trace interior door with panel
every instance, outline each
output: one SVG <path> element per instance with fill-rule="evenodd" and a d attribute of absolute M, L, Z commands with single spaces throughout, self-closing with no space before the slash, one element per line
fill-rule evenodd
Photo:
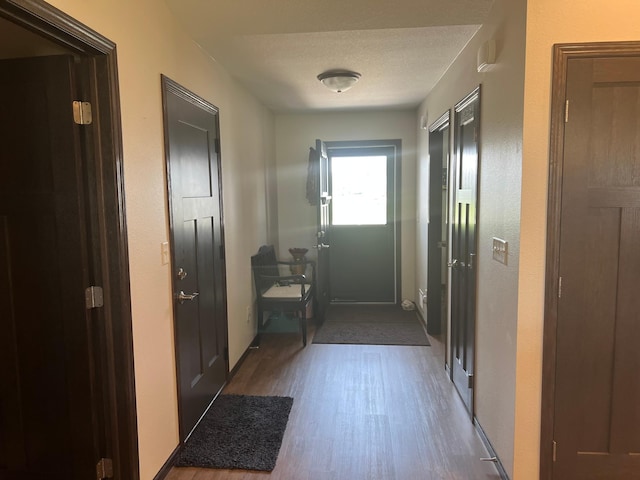
<path fill-rule="evenodd" d="M 73 56 L 62 56 L 7 60 L 0 63 L 0 191 L 0 478 L 79 480 L 96 477 L 96 466 L 105 449 L 100 377 L 101 355 L 96 346 L 100 325 L 85 302 L 85 290 L 93 279 L 90 262 L 86 197 L 86 171 L 81 154 L 81 126 L 74 123 L 72 104 L 77 94 Z"/>
<path fill-rule="evenodd" d="M 446 267 L 447 259 L 448 213 L 448 192 L 449 132 L 449 111 L 432 124 L 429 129 L 429 193 L 428 252 L 427 296 L 426 316 L 427 328 L 428 333 L 438 335 L 441 331 L 444 324 L 446 329 L 447 307 L 447 279 L 448 273 Z"/>
<path fill-rule="evenodd" d="M 227 319 L 220 167 L 218 110 L 208 102 L 163 76 L 162 80 L 164 105 L 172 254 L 172 281 L 174 293 L 174 314 L 178 376 L 180 427 L 181 440 L 185 440 L 225 384 L 228 370 L 227 345 Z"/>
<path fill-rule="evenodd" d="M 561 162 L 559 247 L 557 288 L 549 293 L 555 300 L 557 309 L 553 438 L 554 442 L 553 478 L 557 480 L 625 480 L 640 479 L 640 319 L 640 174 L 640 45 L 636 45 L 635 56 L 604 56 L 600 58 L 570 58 L 567 63 L 564 120 L 564 155 Z M 543 452 L 550 451 L 549 446 L 543 446 Z"/>
<path fill-rule="evenodd" d="M 469 413 L 473 417 L 474 369 L 475 354 L 477 245 L 478 187 L 479 152 L 478 146 L 479 130 L 479 87 L 456 105 L 454 111 L 454 151 L 455 159 L 452 166 L 452 204 L 450 209 L 451 221 L 451 260 L 449 264 L 451 271 L 451 335 L 452 375 L 454 383 Z"/>

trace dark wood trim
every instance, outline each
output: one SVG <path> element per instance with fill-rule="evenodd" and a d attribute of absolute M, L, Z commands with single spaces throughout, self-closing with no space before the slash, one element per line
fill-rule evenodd
<path fill-rule="evenodd" d="M 395 294 L 396 298 L 396 304 L 400 304 L 402 300 L 402 268 L 401 245 L 402 237 L 401 233 L 402 227 L 401 209 L 402 201 L 402 185 L 401 181 L 402 169 L 402 139 L 392 139 L 394 140 L 328 141 L 324 142 L 328 151 L 338 149 L 361 148 L 359 149 L 380 148 L 389 147 L 394 149 L 395 183 L 395 214 L 396 232 L 396 250 L 395 254 L 397 259 L 396 270 L 397 281 Z"/>
<path fill-rule="evenodd" d="M 240 368 L 252 350 L 255 350 L 259 348 L 259 346 L 253 346 L 255 345 L 259 345 L 259 337 L 260 336 L 256 335 L 253 340 L 245 350 L 245 351 L 233 368 L 230 371 L 227 378 L 227 384 L 229 384 Z"/>
<path fill-rule="evenodd" d="M 177 457 L 182 450 L 184 444 L 180 443 L 174 450 L 158 472 L 154 477 L 153 480 L 164 480 L 170 472 L 175 462 Z"/>
<path fill-rule="evenodd" d="M 163 74 L 161 74 L 161 80 L 165 93 L 170 92 L 191 103 L 199 108 L 215 115 L 219 115 L 219 109 L 215 106 L 203 98 L 192 92 Z"/>
<path fill-rule="evenodd" d="M 452 352 L 449 335 L 450 317 L 449 288 L 450 276 L 447 268 L 447 287 L 445 293 L 445 301 L 447 305 L 447 311 L 445 316 L 441 320 L 441 332 L 445 335 L 444 343 L 445 349 L 444 362 L 446 374 L 453 382 L 453 371 L 451 367 L 452 360 Z M 439 132 L 446 128 L 450 129 L 453 122 L 453 117 L 452 110 L 448 109 L 429 126 L 429 140 L 434 132 Z M 451 196 L 451 170 L 452 154 L 454 147 L 453 143 L 454 139 L 450 131 L 448 137 L 448 142 L 449 158 L 447 164 L 447 193 L 446 197 L 447 207 L 447 217 L 451 215 L 450 209 L 452 201 Z M 450 218 L 446 218 L 447 229 L 446 236 L 447 241 L 446 252 L 447 263 L 450 261 Z M 429 272 L 427 272 L 427 278 L 429 278 Z M 431 143 L 428 147 L 431 148 Z"/>
<path fill-rule="evenodd" d="M 426 321 L 420 309 L 416 308 L 415 311 L 418 317 L 418 319 L 422 325 L 425 329 L 426 332 Z"/>
<path fill-rule="evenodd" d="M 454 112 L 457 113 L 461 111 L 477 99 L 480 101 L 480 86 L 477 86 L 476 88 L 464 97 L 458 102 L 454 105 Z"/>
<path fill-rule="evenodd" d="M 443 165 L 445 154 L 443 146 L 444 140 L 449 146 L 451 138 L 450 126 L 451 120 L 451 115 L 449 110 L 439 117 L 428 129 L 429 149 L 429 194 L 427 207 L 428 213 L 428 228 L 426 258 L 427 256 L 427 281 L 426 290 L 427 304 L 425 308 L 430 334 L 440 334 L 447 323 L 442 314 L 442 272 L 441 261 L 443 252 L 441 247 L 443 214 L 442 187 Z M 449 346 L 445 345 L 445 360 Z M 446 137 L 444 132 L 449 129 Z M 450 167 L 447 163 L 447 172 Z M 450 191 L 447 184 L 447 193 Z"/>
<path fill-rule="evenodd" d="M 564 139 L 564 117 L 568 61 L 575 58 L 592 58 L 616 56 L 637 56 L 640 52 L 640 42 L 602 42 L 604 43 L 554 44 L 551 101 L 548 198 L 545 281 L 545 307 L 543 345 L 542 392 L 541 407 L 540 474 L 541 480 L 551 480 L 553 472 L 552 448 L 554 425 L 555 374 L 556 368 L 558 289 L 561 206 Z"/>
<path fill-rule="evenodd" d="M 83 59 L 89 78 L 83 89 L 93 103 L 94 118 L 93 139 L 89 161 L 93 172 L 91 179 L 90 201 L 95 204 L 99 214 L 93 226 L 94 236 L 91 262 L 102 274 L 100 280 L 105 292 L 105 306 L 102 313 L 105 326 L 103 355 L 105 364 L 106 391 L 103 408 L 105 412 L 109 454 L 113 457 L 115 478 L 139 479 L 136 406 L 129 268 L 124 195 L 121 119 L 115 43 L 42 0 L 0 0 L 0 16 L 32 31 L 67 48 Z"/>
<path fill-rule="evenodd" d="M 87 26 L 82 24 L 63 12 L 41 0 L 0 0 L 0 15 L 44 37 L 79 53 L 110 55 L 116 48 L 114 43 Z"/>
<path fill-rule="evenodd" d="M 510 480 L 508 475 L 502 464 L 500 459 L 488 438 L 481 425 L 477 418 L 474 415 L 474 425 L 479 436 L 487 451 L 490 458 L 495 458 L 494 464 L 500 476 L 501 480 Z"/>
<path fill-rule="evenodd" d="M 448 110 L 444 113 L 429 126 L 428 130 L 430 133 L 441 130 L 449 126 L 451 122 L 451 114 L 450 110 Z"/>

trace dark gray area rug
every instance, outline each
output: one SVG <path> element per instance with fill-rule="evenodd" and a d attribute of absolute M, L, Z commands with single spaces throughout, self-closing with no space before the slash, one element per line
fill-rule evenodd
<path fill-rule="evenodd" d="M 400 306 L 374 305 L 331 305 L 328 310 L 325 321 L 316 333 L 313 340 L 313 344 L 354 344 L 428 346 L 430 345 L 422 323 L 418 317 L 416 311 L 405 311 Z"/>
<path fill-rule="evenodd" d="M 175 466 L 184 467 L 199 467 L 225 469 L 240 469 L 264 471 L 270 471 L 274 469 L 293 402 L 292 397 L 229 395 L 221 395 L 216 400 L 189 439 L 177 458 Z"/>

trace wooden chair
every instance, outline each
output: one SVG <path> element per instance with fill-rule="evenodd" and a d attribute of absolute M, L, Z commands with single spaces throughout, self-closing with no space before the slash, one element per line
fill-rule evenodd
<path fill-rule="evenodd" d="M 263 323 L 263 317 L 265 312 L 295 313 L 298 317 L 304 347 L 307 343 L 307 318 L 306 313 L 309 306 L 313 307 L 315 288 L 314 284 L 315 274 L 315 261 L 293 262 L 277 261 L 274 248 L 271 244 L 260 247 L 259 252 L 251 257 L 251 261 L 257 298 L 258 339 L 270 321 Z M 301 265 L 311 265 L 312 269 L 311 276 L 301 274 L 287 275 L 282 275 L 279 268 L 280 265 L 284 266 Z"/>

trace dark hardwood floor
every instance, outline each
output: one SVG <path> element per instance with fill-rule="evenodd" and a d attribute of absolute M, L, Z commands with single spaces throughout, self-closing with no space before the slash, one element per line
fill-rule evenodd
<path fill-rule="evenodd" d="M 166 478 L 170 480 L 268 479 L 285 480 L 500 480 L 493 464 L 479 461 L 487 454 L 452 384 L 447 377 L 443 366 L 444 346 L 439 337 L 430 337 L 432 347 L 341 345 L 309 345 L 303 350 L 299 334 L 264 335 L 260 349 L 251 351 L 235 376 L 223 393 L 257 395 L 276 395 L 293 396 L 294 402 L 276 467 L 271 473 L 230 470 L 216 470 L 189 468 L 173 468 Z M 310 328 L 310 342 L 315 330 Z"/>

